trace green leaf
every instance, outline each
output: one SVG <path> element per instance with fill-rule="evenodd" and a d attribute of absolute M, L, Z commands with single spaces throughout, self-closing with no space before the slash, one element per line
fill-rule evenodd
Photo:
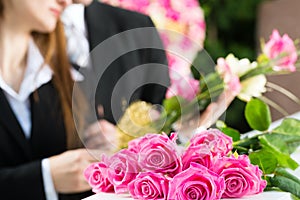
<path fill-rule="evenodd" d="M 256 129 L 254 130 L 264 131 L 268 129 L 271 123 L 271 116 L 269 108 L 267 104 L 266 104 L 262 101 L 258 99 L 251 99 L 247 104 L 245 110 L 245 115 L 246 119 L 249 124 L 251 128 Z"/>
<path fill-rule="evenodd" d="M 275 174 L 278 176 L 279 175 L 290 179 L 299 184 L 300 184 L 300 179 L 287 171 L 286 169 L 282 168 L 277 168 Z"/>
<path fill-rule="evenodd" d="M 288 147 L 284 140 L 281 139 L 283 138 L 279 136 L 281 135 L 273 134 L 267 134 L 263 136 L 265 137 L 264 138 L 268 141 L 268 143 L 272 145 L 272 147 L 277 148 L 275 149 L 283 153 L 288 155 L 289 154 Z"/>
<path fill-rule="evenodd" d="M 274 186 L 279 188 L 283 191 L 289 192 L 296 196 L 298 198 L 300 198 L 300 180 L 296 177 L 289 173 L 285 170 L 283 169 L 279 169 L 279 170 L 275 172 L 275 176 L 274 177 L 270 177 L 270 181 L 273 187 Z"/>
<path fill-rule="evenodd" d="M 271 132 L 287 135 L 291 135 L 300 136 L 300 120 L 289 118 L 285 119 L 284 119 L 282 123 L 276 128 Z"/>
<path fill-rule="evenodd" d="M 276 157 L 274 157 L 272 153 L 266 150 L 259 150 L 261 151 L 254 152 L 249 154 L 249 158 L 250 158 L 252 164 L 257 165 L 258 165 L 265 175 L 266 174 L 270 174 L 274 172 L 277 166 L 278 162 Z"/>
<path fill-rule="evenodd" d="M 275 141 L 271 139 L 269 138 L 271 137 L 266 137 L 266 135 L 262 135 L 264 136 L 259 136 L 259 138 L 260 142 L 264 149 L 270 152 L 272 152 L 274 157 L 277 158 L 277 159 L 279 166 L 289 168 L 294 170 L 298 167 L 298 163 L 291 158 L 290 155 L 286 154 L 281 152 L 281 147 L 282 149 L 281 143 L 279 146 L 276 140 Z"/>
<path fill-rule="evenodd" d="M 285 143 L 284 148 L 286 149 L 282 150 L 289 154 L 293 153 L 300 145 L 300 136 L 288 135 L 283 134 L 279 134 L 272 132 L 271 135 L 272 138 L 273 136 L 275 140 L 276 137 L 276 141 L 280 141 L 280 143 L 284 142 Z M 287 149 L 288 151 L 285 150 Z"/>
<path fill-rule="evenodd" d="M 163 102 L 164 110 L 165 108 L 166 113 L 170 113 L 176 111 L 180 113 L 181 113 L 181 109 L 184 104 L 186 104 L 186 100 L 183 98 L 179 96 L 174 96 L 168 99 L 165 99 Z"/>
<path fill-rule="evenodd" d="M 291 199 L 294 200 L 300 200 L 300 198 L 296 197 L 295 195 L 291 194 Z"/>
<path fill-rule="evenodd" d="M 221 127 L 221 131 L 232 138 L 234 142 L 240 140 L 240 135 L 239 131 L 236 130 L 232 128 L 226 127 L 222 128 Z"/>

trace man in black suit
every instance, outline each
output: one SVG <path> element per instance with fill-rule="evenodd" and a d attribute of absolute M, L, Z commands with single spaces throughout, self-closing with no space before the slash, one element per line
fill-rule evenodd
<path fill-rule="evenodd" d="M 104 4 L 97 1 L 87 0 L 73 0 L 74 3 L 84 3 L 86 6 L 74 5 L 66 10 L 63 17 L 67 34 L 69 27 L 77 30 L 77 35 L 82 35 L 75 41 L 68 40 L 70 57 L 75 66 L 83 67 L 78 70 L 85 75 L 85 82 L 84 91 L 90 102 L 95 101 L 95 107 L 100 107 L 102 112 L 97 117 L 102 118 L 114 124 L 119 120 L 123 113 L 125 108 L 132 102 L 136 100 L 143 100 L 155 104 L 161 104 L 165 94 L 166 90 L 169 85 L 169 81 L 167 61 L 160 38 L 150 18 L 141 14 Z M 87 51 L 87 45 L 90 52 L 90 63 L 88 69 L 84 68 L 85 62 L 77 62 L 71 57 L 77 53 L 72 50 L 75 45 L 75 51 L 79 49 Z M 86 44 L 80 45 L 84 48 L 78 48 L 79 43 L 83 44 L 86 39 Z M 84 55 L 81 52 L 77 55 Z M 69 21 L 73 21 L 73 26 Z"/>
<path fill-rule="evenodd" d="M 81 5 L 73 5 L 63 14 L 67 14 L 62 18 L 67 30 L 69 25 L 72 29 L 76 29 L 77 33 L 80 37 L 76 38 L 74 46 L 78 49 L 88 51 L 89 55 L 89 59 L 84 59 L 78 62 L 72 58 L 72 49 L 70 49 L 70 42 L 72 47 L 72 41 L 68 40 L 69 46 L 70 59 L 73 64 L 85 77 L 85 81 L 80 85 L 92 106 L 95 106 L 97 113 L 92 113 L 90 117 L 94 121 L 100 118 L 102 122 L 104 121 L 115 125 L 123 113 L 125 108 L 132 102 L 136 100 L 143 100 L 155 104 L 161 104 L 170 81 L 169 78 L 167 61 L 164 49 L 158 33 L 149 17 L 138 13 L 114 7 L 92 0 L 73 0 L 74 3 L 85 3 L 85 8 Z M 59 197 L 63 199 L 79 199 L 79 195 L 67 195 Z M 70 25 L 68 21 L 70 19 L 76 24 Z M 98 108 L 101 108 L 100 114 Z"/>

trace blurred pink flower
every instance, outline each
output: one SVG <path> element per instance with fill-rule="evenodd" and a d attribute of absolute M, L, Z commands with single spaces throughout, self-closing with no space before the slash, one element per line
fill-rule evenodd
<path fill-rule="evenodd" d="M 180 96 L 189 101 L 193 100 L 197 95 L 198 94 L 200 89 L 199 86 L 199 81 L 194 79 L 195 78 L 181 77 L 180 79 L 173 81 L 166 94 L 166 98 L 170 98 L 173 96 Z"/>
<path fill-rule="evenodd" d="M 183 171 L 175 176 L 169 183 L 169 190 L 168 199 L 177 200 L 189 199 L 206 200 L 215 200 L 220 199 L 222 195 L 225 188 L 224 179 L 217 174 L 203 166 L 199 164 L 195 163 L 191 163 L 191 166 L 187 170 Z"/>
<path fill-rule="evenodd" d="M 92 188 L 92 190 L 94 193 L 105 192 L 114 192 L 114 187 L 108 179 L 107 168 L 106 164 L 101 162 L 97 162 L 99 163 L 94 163 L 90 165 L 86 170 L 85 168 L 84 175 L 85 179 L 87 180 L 89 184 Z"/>
<path fill-rule="evenodd" d="M 139 12 L 150 16 L 155 25 L 158 29 L 165 48 L 167 51 L 168 58 L 173 60 L 169 62 L 170 69 L 173 68 L 173 64 L 177 65 L 185 71 L 188 71 L 191 76 L 190 65 L 179 61 L 180 59 L 171 59 L 174 57 L 178 57 L 177 55 L 170 53 L 174 48 L 177 54 L 178 53 L 189 60 L 193 60 L 197 54 L 198 51 L 202 49 L 205 37 L 205 32 L 206 26 L 205 24 L 204 13 L 197 0 L 187 0 L 183 1 L 173 0 L 100 0 L 103 2 L 112 5 Z M 175 71 L 170 70 L 170 78 L 172 81 L 174 76 L 172 73 Z"/>
<path fill-rule="evenodd" d="M 135 179 L 135 178 L 140 171 L 141 171 L 137 161 L 138 157 L 138 155 L 126 149 L 123 149 L 115 154 L 111 157 L 104 160 L 107 166 L 108 179 L 114 186 L 115 191 L 117 194 L 120 193 L 124 193 L 128 192 L 128 188 L 127 187 L 128 183 Z"/>
<path fill-rule="evenodd" d="M 169 180 L 162 174 L 160 173 L 146 172 L 143 172 L 139 173 L 135 180 L 128 184 L 128 188 L 131 195 L 134 199 L 139 199 L 143 200 L 147 199 L 154 200 L 165 200 L 167 199 L 168 189 Z"/>
<path fill-rule="evenodd" d="M 226 84 L 227 89 L 229 89 L 235 96 L 238 95 L 241 89 L 241 86 L 240 81 L 238 75 L 234 74 L 229 65 L 224 58 L 218 58 L 217 63 L 216 69 L 220 74 L 223 79 L 225 84 Z"/>
<path fill-rule="evenodd" d="M 258 167 L 251 164 L 247 155 L 241 155 L 236 158 L 234 156 L 228 157 L 222 157 L 217 160 L 214 165 L 211 169 L 225 179 L 226 188 L 222 196 L 224 198 L 237 198 L 242 197 L 246 195 L 256 194 L 262 192 L 266 186 L 266 181 L 261 179 L 262 171 Z"/>
<path fill-rule="evenodd" d="M 189 148 L 193 147 L 193 149 L 198 148 L 199 150 L 204 147 L 203 146 L 205 144 L 212 154 L 212 156 L 226 156 L 232 149 L 233 148 L 232 143 L 232 138 L 226 135 L 217 129 L 209 129 L 195 134 L 192 139 L 191 139 Z"/>
<path fill-rule="evenodd" d="M 296 69 L 295 64 L 297 60 L 298 56 L 297 55 L 297 51 L 293 41 L 291 39 L 287 34 L 284 34 L 282 38 L 277 30 L 273 30 L 273 32 L 271 36 L 270 35 L 270 40 L 266 43 L 263 49 L 263 53 L 271 60 L 272 59 L 273 60 L 275 65 L 274 70 L 280 71 L 281 70 L 295 71 Z"/>

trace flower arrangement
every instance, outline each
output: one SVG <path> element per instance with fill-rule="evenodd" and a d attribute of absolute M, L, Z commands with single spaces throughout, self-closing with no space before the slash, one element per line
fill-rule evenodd
<path fill-rule="evenodd" d="M 200 80 L 185 79 L 176 81 L 171 85 L 163 103 L 163 110 L 159 117 L 154 119 L 149 116 L 152 108 L 151 104 L 143 102 L 135 102 L 127 109 L 124 115 L 118 123 L 118 127 L 120 138 L 120 147 L 122 148 L 127 146 L 128 141 L 141 136 L 149 132 L 162 132 L 169 133 L 174 129 L 180 132 L 180 127 L 192 127 L 193 130 L 199 126 L 207 128 L 214 124 L 221 114 L 224 112 L 231 101 L 236 96 L 242 100 L 248 102 L 254 98 L 258 98 L 262 99 L 266 102 L 272 102 L 261 95 L 267 91 L 266 87 L 271 85 L 267 83 L 266 75 L 290 73 L 296 70 L 295 66 L 298 56 L 296 47 L 294 43 L 286 34 L 281 37 L 276 29 L 274 30 L 267 43 L 262 43 L 262 52 L 254 62 L 250 62 L 247 58 L 239 59 L 230 53 L 226 58 L 219 58 L 214 72 L 201 77 Z M 183 124 L 187 121 L 189 122 L 195 119 L 206 119 L 203 114 L 200 118 L 200 113 L 209 109 L 218 97 L 217 104 L 223 104 L 216 107 L 214 112 L 207 116 L 210 120 L 201 124 L 199 120 L 192 124 Z M 297 97 L 293 97 L 296 101 L 300 102 Z M 222 94 L 226 93 L 227 97 Z M 132 123 L 134 127 L 130 126 Z M 144 119 L 141 123 L 141 119 Z"/>
<path fill-rule="evenodd" d="M 266 81 L 266 75 L 291 73 L 295 71 L 298 54 L 295 43 L 285 33 L 282 37 L 278 31 L 274 30 L 268 41 L 261 43 L 261 53 L 253 63 L 246 58 L 240 59 L 231 54 L 224 58 L 219 58 L 215 67 L 215 72 L 203 75 L 197 80 L 191 76 L 190 64 L 177 56 L 168 53 L 171 82 L 171 86 L 168 91 L 163 105 L 164 109 L 159 116 L 153 118 L 150 114 L 153 106 L 145 102 L 136 102 L 129 106 L 124 115 L 118 123 L 120 146 L 121 150 L 111 157 L 104 156 L 101 161 L 90 166 L 85 172 L 85 176 L 95 192 L 111 192 L 120 193 L 129 192 L 134 199 L 205 199 L 235 198 L 258 193 L 264 190 L 280 190 L 289 192 L 296 198 L 300 198 L 300 180 L 288 172 L 285 168 L 296 169 L 299 165 L 289 156 L 300 144 L 300 120 L 287 119 L 279 126 L 270 131 L 271 117 L 267 103 L 280 110 L 280 108 L 262 95 L 268 88 L 279 89 Z M 182 2 L 169 0 L 147 0 L 143 1 L 127 0 L 102 0 L 108 3 L 151 15 L 158 28 L 171 28 L 189 37 L 176 38 L 162 32 L 161 37 L 167 50 L 174 45 L 179 46 L 182 50 L 182 54 L 189 59 L 196 55 L 198 49 L 189 44 L 187 38 L 193 38 L 202 47 L 204 37 L 205 25 L 202 12 L 197 1 L 191 0 Z M 204 131 L 194 130 L 194 127 L 203 126 L 199 121 L 207 116 L 201 114 L 208 111 L 212 105 L 225 101 L 221 109 L 217 106 L 215 111 L 209 116 L 210 120 L 204 124 L 204 128 L 209 128 L 225 110 L 230 102 L 235 96 L 242 100 L 248 102 L 245 111 L 246 118 L 251 128 L 259 132 L 254 137 L 242 137 L 238 131 L 226 126 L 223 122 L 218 121 L 216 125 L 222 132 L 215 129 L 211 129 Z M 187 136 L 188 140 L 183 141 L 188 143 L 183 147 L 176 144 L 176 135 L 172 130 L 178 130 L 178 136 Z M 183 122 L 198 119 L 196 123 L 191 126 L 193 131 L 188 133 L 177 128 L 191 125 Z M 187 20 L 182 20 L 187 7 L 189 12 L 195 11 L 198 21 L 193 21 L 189 13 Z M 298 98 L 288 93 L 292 100 L 300 102 Z M 164 134 L 149 134 L 148 133 L 171 133 L 169 137 Z M 229 94 L 228 103 L 224 98 L 224 94 Z"/>
<path fill-rule="evenodd" d="M 264 188 L 287 191 L 300 198 L 300 180 L 286 171 L 284 168 L 296 169 L 299 165 L 289 156 L 300 143 L 300 120 L 287 119 L 278 127 L 273 130 L 268 130 L 271 123 L 271 115 L 267 104 L 260 99 L 265 91 L 267 83 L 265 75 L 270 74 L 290 73 L 296 70 L 297 51 L 294 42 L 285 34 L 282 38 L 275 29 L 267 42 L 262 44 L 263 51 L 255 62 L 251 62 L 247 59 L 238 59 L 231 54 L 224 58 L 219 58 L 216 67 L 216 71 L 201 78 L 199 90 L 194 91 L 194 97 L 186 97 L 187 87 L 180 90 L 175 90 L 175 96 L 170 96 L 164 102 L 164 111 L 157 120 L 152 121 L 148 114 L 152 106 L 144 102 L 136 102 L 126 110 L 135 114 L 126 119 L 126 112 L 119 124 L 123 148 L 115 157 L 103 159 L 100 165 L 104 166 L 101 170 L 108 171 L 117 166 L 119 170 L 127 167 L 134 170 L 135 175 L 124 175 L 123 170 L 116 172 L 121 176 L 110 182 L 114 187 L 110 186 L 110 191 L 121 192 L 129 191 L 134 198 L 141 198 L 143 189 L 137 189 L 139 184 L 148 189 L 158 185 L 156 181 L 160 182 L 159 189 L 155 189 L 160 195 L 164 194 L 161 198 L 182 198 L 174 195 L 188 195 L 187 193 L 181 194 L 176 193 L 181 186 L 196 181 L 201 180 L 212 185 L 200 191 L 210 193 L 213 200 L 223 197 L 237 197 L 262 192 Z M 242 138 L 239 132 L 226 126 L 223 122 L 218 122 L 217 126 L 223 133 L 213 129 L 204 132 L 194 131 L 192 139 L 187 143 L 188 147 L 182 150 L 175 142 L 175 137 L 173 132 L 168 140 L 167 135 L 143 134 L 151 132 L 159 133 L 161 129 L 168 132 L 181 117 L 194 111 L 195 105 L 201 108 L 196 112 L 206 109 L 213 99 L 220 95 L 224 90 L 248 102 L 245 111 L 246 118 L 250 126 L 255 130 L 260 131 L 258 135 L 248 138 Z M 136 126 L 141 128 L 137 129 L 127 126 L 137 113 L 148 116 L 148 119 L 139 116 L 138 120 L 144 119 L 143 123 Z M 241 183 L 245 179 L 236 172 L 242 172 L 254 182 Z M 90 181 L 93 167 L 86 172 L 86 178 Z M 200 172 L 210 178 L 204 180 L 195 171 Z M 192 186 L 193 190 L 188 194 L 198 195 L 196 187 Z M 153 167 L 156 162 L 165 167 L 164 169 Z M 231 177 L 223 183 L 218 177 Z M 213 191 L 207 191 L 207 188 L 218 188 L 218 192 Z M 115 184 L 124 183 L 128 186 L 121 185 L 121 191 Z M 132 159 L 125 159 L 125 155 L 133 155 Z M 106 175 L 100 179 L 110 180 Z M 134 181 L 130 181 L 133 176 L 138 178 Z M 165 159 L 163 162 L 159 159 L 161 155 Z M 131 135 L 126 140 L 123 135 Z M 251 164 L 259 165 L 261 170 Z M 137 130 L 137 136 L 131 133 Z M 178 88 L 186 85 L 178 84 Z M 122 179 L 123 175 L 130 179 Z M 134 136 L 142 137 L 136 140 Z M 293 187 L 286 187 L 286 185 L 293 185 Z M 262 175 L 265 181 L 260 180 Z M 125 129 L 128 134 L 123 134 Z M 139 163 L 134 165 L 134 160 Z M 223 134 L 230 136 L 232 140 Z M 134 125 L 139 124 L 136 120 Z M 163 155 L 160 150 L 165 151 Z M 190 173 L 195 174 L 194 178 Z M 156 152 L 156 148 L 161 149 Z M 172 164 L 167 162 L 172 160 Z M 184 135 L 183 131 L 179 134 Z M 241 185 L 245 186 L 243 190 Z"/>
<path fill-rule="evenodd" d="M 266 181 L 261 178 L 262 172 L 258 167 L 251 164 L 248 156 L 232 153 L 233 144 L 232 139 L 217 129 L 211 129 L 204 131 L 200 131 L 190 140 L 190 144 L 185 148 L 176 144 L 176 133 L 172 133 L 169 138 L 166 134 L 148 134 L 140 138 L 130 141 L 127 149 L 123 149 L 116 153 L 110 157 L 103 156 L 103 158 L 99 163 L 95 163 L 86 169 L 84 173 L 87 180 L 92 187 L 94 192 L 114 192 L 118 194 L 129 192 L 134 199 L 203 199 L 216 200 L 222 197 L 230 198 L 241 197 L 247 195 L 261 193 L 266 186 Z"/>

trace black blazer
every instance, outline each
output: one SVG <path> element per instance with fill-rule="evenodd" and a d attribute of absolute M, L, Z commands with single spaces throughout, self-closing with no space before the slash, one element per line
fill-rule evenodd
<path fill-rule="evenodd" d="M 25 137 L 24 133 L 17 120 L 2 90 L 0 88 L 0 109 L 1 111 L 0 120 L 0 190 L 1 198 L 8 200 L 27 199 L 45 199 L 41 170 L 41 159 L 57 154 L 61 153 L 66 150 L 65 130 L 57 93 L 51 83 L 44 85 L 37 91 L 39 96 L 39 102 L 34 102 L 32 94 L 30 97 L 32 126 L 31 137 L 28 141 Z"/>
<path fill-rule="evenodd" d="M 1 199 L 10 200 L 26 199 L 39 200 L 45 200 L 45 196 L 41 168 L 41 160 L 48 157 L 59 154 L 66 151 L 66 137 L 63 117 L 58 95 L 52 83 L 50 82 L 37 89 L 38 101 L 35 101 L 32 93 L 30 100 L 32 127 L 30 139 L 26 139 L 23 131 L 2 90 L 0 88 L 0 108 L 1 112 L 0 119 L 0 190 Z M 84 194 L 60 195 L 60 199 L 77 200 L 92 194 L 90 191 Z"/>
<path fill-rule="evenodd" d="M 97 87 L 96 94 L 87 95 L 95 100 L 96 106 L 100 104 L 104 107 L 104 118 L 113 123 L 116 123 L 123 113 L 124 109 L 124 101 L 127 105 L 136 100 L 142 100 L 156 104 L 161 104 L 165 96 L 166 90 L 169 85 L 169 77 L 166 57 L 161 40 L 150 18 L 142 14 L 114 7 L 95 1 L 85 9 L 85 15 L 90 46 L 93 69 L 92 76 L 98 74 L 92 78 L 96 80 Z M 144 32 L 141 28 L 146 28 Z M 127 30 L 131 30 L 130 34 Z M 156 49 L 152 48 L 154 45 Z"/>

